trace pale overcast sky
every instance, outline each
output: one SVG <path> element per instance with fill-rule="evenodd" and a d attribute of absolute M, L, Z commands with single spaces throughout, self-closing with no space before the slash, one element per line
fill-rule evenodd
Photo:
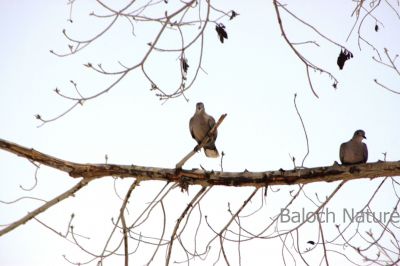
<path fill-rule="evenodd" d="M 113 82 L 114 77 L 100 75 L 84 67 L 85 63 L 101 64 L 107 69 L 119 69 L 118 61 L 127 65 L 134 65 L 161 25 L 135 25 L 135 36 L 131 35 L 131 25 L 123 19 L 105 36 L 76 55 L 62 58 L 52 55 L 49 51 L 67 52 L 69 43 L 62 35 L 63 27 L 76 38 L 87 38 L 103 27 L 105 23 L 87 16 L 91 10 L 106 12 L 93 2 L 75 1 L 74 23 L 68 23 L 69 7 L 65 1 L 1 1 L 0 33 L 1 41 L 0 138 L 67 160 L 82 163 L 104 163 L 105 153 L 111 163 L 173 168 L 177 162 L 196 145 L 189 132 L 188 123 L 194 112 L 196 102 L 202 101 L 208 113 L 218 119 L 223 112 L 229 114 L 219 129 L 217 148 L 226 154 L 223 161 L 224 171 L 292 169 L 293 165 L 289 155 L 294 156 L 299 165 L 306 152 L 305 136 L 293 104 L 293 95 L 297 93 L 297 104 L 304 120 L 310 143 L 310 153 L 305 162 L 306 167 L 327 166 L 338 160 L 339 144 L 350 139 L 357 128 L 366 130 L 370 162 L 381 160 L 385 151 L 389 160 L 400 160 L 399 122 L 400 96 L 379 88 L 372 80 L 376 78 L 397 90 L 400 78 L 394 71 L 373 61 L 374 51 L 362 42 L 360 51 L 355 33 L 345 42 L 354 20 L 351 16 L 355 4 L 350 1 L 310 1 L 298 3 L 287 2 L 288 8 L 317 27 L 329 37 L 346 46 L 354 55 L 341 72 L 336 64 L 340 49 L 318 37 L 303 25 L 295 24 L 293 18 L 283 16 L 288 35 L 294 42 L 317 41 L 321 47 L 309 44 L 299 47 L 311 60 L 336 76 L 339 81 L 336 91 L 332 86 L 333 81 L 323 74 L 311 73 L 318 100 L 309 88 L 304 66 L 284 41 L 280 33 L 272 1 L 221 1 L 213 3 L 224 11 L 234 10 L 241 15 L 230 21 L 223 19 L 229 38 L 221 45 L 213 25 L 206 31 L 202 69 L 194 85 L 186 94 L 189 103 L 183 97 L 162 103 L 150 89 L 150 85 L 139 71 L 134 72 L 109 92 L 77 108 L 61 119 L 38 128 L 40 122 L 33 117 L 38 113 L 44 118 L 51 118 L 63 112 L 72 104 L 53 93 L 56 87 L 70 96 L 75 91 L 69 80 L 75 80 L 84 96 L 100 91 Z M 82 240 L 83 245 L 96 254 L 102 249 L 112 227 L 111 218 L 118 215 L 121 202 L 114 192 L 113 178 L 102 178 L 37 217 L 57 231 L 65 232 L 72 212 L 76 216 L 73 223 L 76 232 L 91 238 Z M 33 220 L 0 238 L 0 265 L 70 265 L 62 255 L 75 262 L 86 262 L 90 257 L 75 246 Z M 78 182 L 65 174 L 42 166 L 38 174 L 38 186 L 31 192 L 22 191 L 20 186 L 29 187 L 34 183 L 35 168 L 28 161 L 0 150 L 0 201 L 11 201 L 24 195 L 48 200 L 68 189 Z M 205 199 L 201 209 L 209 218 L 209 222 L 218 230 L 229 220 L 228 201 L 235 211 L 251 193 L 252 188 L 231 188 L 220 187 L 212 189 Z M 389 8 L 384 8 L 376 14 L 384 25 L 374 32 L 375 20 L 367 19 L 362 32 L 384 55 L 383 48 L 388 48 L 391 54 L 399 53 L 399 21 Z M 242 265 L 283 265 L 280 239 L 242 244 Z M 370 197 L 381 179 L 350 181 L 335 198 L 332 208 L 359 207 Z M 153 54 L 145 67 L 167 90 L 174 91 L 179 67 L 178 55 Z M 164 202 L 168 212 L 168 224 L 172 225 L 199 188 L 194 186 L 187 195 L 176 188 Z M 22 200 L 12 205 L 0 204 L 0 224 L 10 223 L 39 206 L 43 202 L 32 200 Z M 269 197 L 270 211 L 253 218 L 254 228 L 261 228 L 288 200 L 289 191 L 298 187 L 280 187 L 280 191 Z M 156 195 L 165 183 L 152 181 L 143 183 L 134 193 L 129 210 L 142 207 Z M 202 152 L 197 154 L 183 167 L 189 169 L 203 167 L 209 170 L 220 170 L 220 160 L 206 158 Z M 324 199 L 338 184 L 320 183 L 306 186 L 308 193 Z M 390 186 L 375 201 L 377 211 L 393 208 L 394 196 Z M 160 213 L 158 209 L 143 232 L 160 231 Z M 198 56 L 198 45 L 186 53 L 190 65 L 189 72 L 194 71 Z M 132 255 L 132 265 L 143 265 L 150 257 L 143 245 L 141 255 Z M 116 181 L 117 190 L 123 196 L 133 179 Z M 238 265 L 237 244 L 227 244 L 233 265 Z M 211 265 L 218 255 L 215 248 L 207 262 L 196 259 L 191 265 Z M 259 206 L 262 196 L 261 190 L 246 212 L 250 213 Z M 160 45 L 171 46 L 181 40 L 170 37 L 161 40 Z M 122 256 L 105 260 L 105 266 L 122 262 Z M 296 207 L 314 207 L 302 196 Z M 161 265 L 166 251 L 161 251 L 153 265 Z M 184 260 L 186 256 L 178 252 L 172 261 Z M 339 265 L 341 258 L 332 259 L 332 265 Z"/>

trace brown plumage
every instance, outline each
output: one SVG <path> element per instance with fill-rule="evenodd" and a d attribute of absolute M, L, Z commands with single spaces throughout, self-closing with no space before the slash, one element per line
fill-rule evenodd
<path fill-rule="evenodd" d="M 356 130 L 351 140 L 347 142 L 341 144 L 340 149 L 340 160 L 342 164 L 351 164 L 366 163 L 368 158 L 368 151 L 367 146 L 364 142 L 363 144 L 363 139 L 366 139 L 364 130 Z"/>
<path fill-rule="evenodd" d="M 196 110 L 194 116 L 190 120 L 189 124 L 190 132 L 193 138 L 200 144 L 205 137 L 215 124 L 215 119 L 211 116 L 206 113 L 204 107 L 203 103 L 200 102 L 196 104 Z M 219 153 L 215 145 L 215 143 L 217 136 L 217 129 L 208 141 L 204 146 L 204 151 L 206 156 L 209 157 L 215 158 L 219 156 Z"/>

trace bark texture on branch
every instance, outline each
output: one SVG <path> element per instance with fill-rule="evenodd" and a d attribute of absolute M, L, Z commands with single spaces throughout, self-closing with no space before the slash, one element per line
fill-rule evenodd
<path fill-rule="evenodd" d="M 275 171 L 253 172 L 248 171 L 236 172 L 205 171 L 200 169 L 194 169 L 190 170 L 170 168 L 147 167 L 132 165 L 100 164 L 83 164 L 62 160 L 8 141 L 0 139 L 0 149 L 10 152 L 22 157 L 40 163 L 67 173 L 74 178 L 99 178 L 109 176 L 117 176 L 122 178 L 131 177 L 137 178 L 143 181 L 148 180 L 159 180 L 171 182 L 182 182 L 188 185 L 196 185 L 209 186 L 213 185 L 236 186 L 249 186 L 258 187 L 274 185 L 280 185 L 303 184 L 322 181 L 329 182 L 341 180 L 348 180 L 364 178 L 373 178 L 387 176 L 400 176 L 400 161 L 371 163 L 352 165 L 348 166 L 335 164 L 330 166 L 290 170 L 286 170 L 280 169 Z"/>

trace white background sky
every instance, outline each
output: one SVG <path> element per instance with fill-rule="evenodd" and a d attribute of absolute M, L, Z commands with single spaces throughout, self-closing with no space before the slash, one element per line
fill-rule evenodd
<path fill-rule="evenodd" d="M 68 43 L 61 34 L 63 27 L 74 36 L 85 38 L 103 26 L 104 22 L 86 16 L 92 10 L 104 11 L 88 1 L 77 1 L 73 24 L 67 23 L 69 8 L 64 1 L 1 1 L 0 33 L 1 39 L 0 137 L 63 159 L 83 163 L 103 163 L 107 153 L 110 163 L 165 167 L 171 168 L 196 145 L 189 132 L 188 123 L 198 101 L 204 102 L 206 111 L 217 119 L 223 113 L 229 114 L 219 129 L 217 148 L 225 153 L 224 171 L 289 169 L 293 167 L 289 154 L 296 157 L 299 164 L 306 151 L 305 138 L 293 104 L 293 94 L 298 93 L 297 103 L 305 123 L 310 141 L 310 153 L 304 165 L 308 167 L 331 165 L 338 157 L 339 144 L 350 139 L 355 130 L 360 128 L 366 131 L 370 163 L 382 159 L 385 151 L 389 160 L 398 160 L 400 156 L 399 122 L 399 95 L 387 92 L 373 83 L 374 77 L 398 90 L 399 76 L 371 59 L 374 51 L 363 44 L 358 49 L 356 34 L 345 42 L 354 20 L 350 16 L 354 6 L 350 1 L 303 1 L 299 4 L 289 3 L 288 7 L 333 39 L 349 48 L 355 57 L 346 62 L 343 72 L 335 64 L 340 49 L 322 40 L 305 28 L 284 17 L 289 37 L 295 42 L 317 40 L 321 48 L 310 45 L 301 48 L 311 61 L 332 72 L 340 81 L 336 90 L 330 85 L 334 82 L 318 72 L 312 75 L 319 98 L 314 97 L 308 86 L 304 65 L 299 61 L 281 37 L 271 1 L 222 1 L 214 3 L 220 9 L 237 11 L 241 15 L 231 21 L 223 20 L 230 38 L 221 45 L 212 24 L 205 37 L 203 67 L 207 74 L 201 71 L 195 84 L 186 94 L 190 102 L 180 98 L 161 104 L 140 72 L 134 72 L 108 93 L 79 107 L 61 119 L 38 128 L 39 122 L 33 116 L 38 113 L 44 118 L 50 118 L 66 110 L 72 104 L 60 98 L 52 91 L 57 87 L 67 94 L 75 93 L 69 81 L 74 79 L 85 96 L 103 89 L 114 79 L 97 75 L 82 65 L 87 62 L 100 63 L 107 69 L 116 69 L 119 61 L 131 66 L 142 55 L 145 44 L 152 40 L 159 25 L 135 26 L 136 37 L 131 36 L 129 23 L 123 19 L 104 37 L 75 56 L 62 58 L 52 55 L 48 50 L 67 51 Z M 95 253 L 102 248 L 111 226 L 110 219 L 118 214 L 121 201 L 115 196 L 112 178 L 104 178 L 94 182 L 71 198 L 38 217 L 58 231 L 65 231 L 72 212 L 76 214 L 75 229 L 93 240 L 87 244 Z M 75 262 L 88 258 L 80 250 L 33 220 L 0 238 L 0 265 L 70 265 L 62 258 L 63 253 Z M 10 201 L 24 195 L 50 199 L 74 185 L 77 181 L 59 172 L 41 166 L 37 188 L 30 192 L 22 191 L 18 186 L 30 187 L 34 182 L 34 167 L 27 161 L 5 152 L 0 152 L 0 200 Z M 252 191 L 248 188 L 214 188 L 202 207 L 218 229 L 228 220 L 227 203 L 235 210 Z M 375 21 L 367 19 L 362 32 L 381 52 L 385 46 L 392 54 L 399 53 L 399 23 L 390 9 L 384 8 L 376 14 L 385 26 L 374 32 Z M 147 68 L 167 90 L 175 87 L 179 64 L 178 55 L 153 54 L 148 60 Z M 338 205 L 351 203 L 357 208 L 370 196 L 379 180 L 362 180 L 349 182 L 335 200 Z M 243 265 L 262 265 L 261 260 L 281 265 L 280 247 L 267 242 L 261 242 L 242 254 Z M 13 205 L 0 204 L 0 224 L 8 224 L 41 204 L 37 201 L 23 200 Z M 131 208 L 151 200 L 164 183 L 147 182 L 134 192 Z M 169 209 L 171 224 L 198 188 L 191 188 L 189 196 L 175 189 L 167 201 L 170 207 L 181 206 L 176 215 Z M 202 152 L 197 154 L 186 164 L 185 168 L 198 168 L 200 164 L 207 169 L 219 170 L 220 161 L 206 158 Z M 318 193 L 322 199 L 338 185 L 321 183 L 308 186 L 309 194 Z M 393 207 L 392 192 L 378 197 L 377 210 Z M 286 187 L 271 200 L 271 208 L 279 208 L 291 189 Z M 189 71 L 194 71 L 198 49 L 186 53 L 190 66 Z M 118 192 L 123 196 L 131 181 L 117 181 Z M 253 219 L 256 226 L 261 228 L 268 215 Z M 160 44 L 169 47 L 175 44 L 172 38 L 162 39 Z M 232 261 L 237 264 L 236 249 L 232 247 Z M 159 227 L 156 216 L 149 226 Z M 257 201 L 248 209 L 257 209 Z M 105 265 L 113 265 L 110 259 Z"/>

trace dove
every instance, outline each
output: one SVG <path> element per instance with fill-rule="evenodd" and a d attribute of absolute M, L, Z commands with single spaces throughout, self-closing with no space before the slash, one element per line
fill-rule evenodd
<path fill-rule="evenodd" d="M 208 115 L 205 111 L 204 104 L 201 102 L 197 102 L 196 107 L 195 113 L 190 120 L 189 125 L 191 136 L 196 140 L 199 145 L 206 136 L 207 136 L 208 132 L 212 129 L 215 124 L 215 120 L 212 116 Z M 216 129 L 203 148 L 206 156 L 208 157 L 215 158 L 219 156 L 219 153 L 215 145 L 215 143 L 217 136 L 217 130 Z"/>
<path fill-rule="evenodd" d="M 351 140 L 347 142 L 341 144 L 340 149 L 340 160 L 342 164 L 351 164 L 366 163 L 368 158 L 368 151 L 367 146 L 364 142 L 363 144 L 363 139 L 366 139 L 365 132 L 362 130 L 356 130 Z"/>

